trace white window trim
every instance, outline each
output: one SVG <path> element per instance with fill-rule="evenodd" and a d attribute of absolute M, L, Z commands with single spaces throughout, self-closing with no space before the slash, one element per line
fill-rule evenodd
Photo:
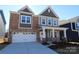
<path fill-rule="evenodd" d="M 21 18 L 20 23 L 25 24 L 31 24 L 32 22 L 32 20 L 31 16 L 21 15 Z M 22 18 L 23 16 L 27 17 L 25 18 L 30 17 L 30 23 L 24 22 L 22 22 Z M 24 20 L 27 21 L 27 20 L 28 19 Z"/>
<path fill-rule="evenodd" d="M 40 18 L 41 22 L 40 24 L 42 25 L 46 25 L 46 18 L 44 17 L 42 17 Z M 45 24 L 42 23 L 43 19 L 45 19 Z"/>
<path fill-rule="evenodd" d="M 25 24 L 26 24 L 26 22 L 22 22 L 22 17 L 24 16 L 25 18 L 25 15 L 21 15 L 20 23 Z"/>
<path fill-rule="evenodd" d="M 76 21 L 75 24 L 75 30 L 79 30 L 79 28 L 76 27 L 77 23 Z"/>
<path fill-rule="evenodd" d="M 47 21 L 47 25 L 50 26 L 52 26 L 53 22 L 53 18 L 49 18 L 48 16 Z M 51 25 L 48 23 L 49 19 L 51 21 Z"/>
<path fill-rule="evenodd" d="M 58 26 L 58 21 L 59 20 L 54 20 L 53 21 L 53 26 L 57 26 Z M 54 23 L 54 21 L 56 21 L 57 22 L 56 25 Z"/>
<path fill-rule="evenodd" d="M 73 23 L 72 21 L 71 23 L 71 30 L 77 32 L 78 32 L 77 28 L 76 27 L 76 22 L 74 22 L 75 24 L 75 31 L 73 28 L 72 22 Z"/>
<path fill-rule="evenodd" d="M 30 17 L 30 23 L 25 22 L 28 24 L 31 24 L 32 20 L 31 16 L 27 16 L 25 17 Z"/>
<path fill-rule="evenodd" d="M 33 25 L 33 21 L 32 18 L 33 20 L 33 15 L 30 16 L 32 16 L 31 19 L 31 27 L 30 28 L 24 27 L 20 27 L 21 19 L 21 15 L 22 14 L 18 13 L 19 15 L 19 19 L 18 28 L 21 29 L 32 29 Z"/>
<path fill-rule="evenodd" d="M 45 25 L 48 26 L 47 21 L 48 20 L 47 18 L 51 18 L 52 19 L 52 25 L 51 26 L 59 26 L 59 21 L 58 18 L 54 18 L 54 17 L 47 17 L 47 16 L 43 16 L 41 15 L 41 16 L 39 15 L 39 21 L 38 21 L 39 25 L 43 25 L 41 24 L 41 18 L 45 18 L 46 19 L 46 24 Z M 57 21 L 57 25 L 54 25 L 54 23 L 53 20 L 56 20 Z M 50 25 L 49 26 L 50 26 Z"/>

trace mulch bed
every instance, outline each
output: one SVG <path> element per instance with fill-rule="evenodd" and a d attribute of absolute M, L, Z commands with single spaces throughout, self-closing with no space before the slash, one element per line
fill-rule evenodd
<path fill-rule="evenodd" d="M 56 45 L 49 46 L 49 48 L 54 50 L 60 54 L 78 54 L 79 52 L 79 44 L 72 44 L 63 42 L 61 43 L 55 43 Z"/>

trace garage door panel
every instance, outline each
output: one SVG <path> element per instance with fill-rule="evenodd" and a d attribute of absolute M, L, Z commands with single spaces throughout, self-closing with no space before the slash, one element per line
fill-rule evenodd
<path fill-rule="evenodd" d="M 12 37 L 12 42 L 31 42 L 36 41 L 36 34 L 23 34 L 19 33 L 21 34 L 13 34 Z"/>

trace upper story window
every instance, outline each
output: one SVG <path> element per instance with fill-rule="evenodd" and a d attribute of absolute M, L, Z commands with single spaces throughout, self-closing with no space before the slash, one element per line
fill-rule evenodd
<path fill-rule="evenodd" d="M 77 19 L 77 21 L 75 23 L 75 29 L 79 30 L 79 19 Z"/>
<path fill-rule="evenodd" d="M 24 24 L 31 24 L 31 16 L 21 15 L 21 23 Z"/>
<path fill-rule="evenodd" d="M 57 20 L 53 20 L 53 26 L 58 26 L 58 21 Z"/>
<path fill-rule="evenodd" d="M 41 18 L 41 25 L 46 25 L 46 18 Z"/>
<path fill-rule="evenodd" d="M 52 19 L 50 18 L 47 19 L 47 24 L 48 26 L 52 26 Z"/>
<path fill-rule="evenodd" d="M 26 19 L 27 24 L 31 24 L 31 17 L 29 16 L 27 16 L 27 21 Z"/>
<path fill-rule="evenodd" d="M 58 26 L 58 20 L 51 17 L 41 17 L 39 22 L 41 22 L 38 24 L 42 25 L 49 26 Z"/>
<path fill-rule="evenodd" d="M 25 20 L 26 20 L 25 17 L 26 16 L 22 16 L 21 24 L 22 23 L 26 23 Z"/>
<path fill-rule="evenodd" d="M 76 29 L 79 30 L 79 22 L 76 22 Z"/>

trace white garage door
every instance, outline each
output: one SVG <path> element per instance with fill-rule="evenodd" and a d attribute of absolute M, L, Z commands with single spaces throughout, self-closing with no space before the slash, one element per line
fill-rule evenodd
<path fill-rule="evenodd" d="M 22 33 L 18 32 L 20 33 L 14 33 L 12 36 L 12 42 L 32 42 L 36 41 L 36 34 L 33 32 Z"/>

